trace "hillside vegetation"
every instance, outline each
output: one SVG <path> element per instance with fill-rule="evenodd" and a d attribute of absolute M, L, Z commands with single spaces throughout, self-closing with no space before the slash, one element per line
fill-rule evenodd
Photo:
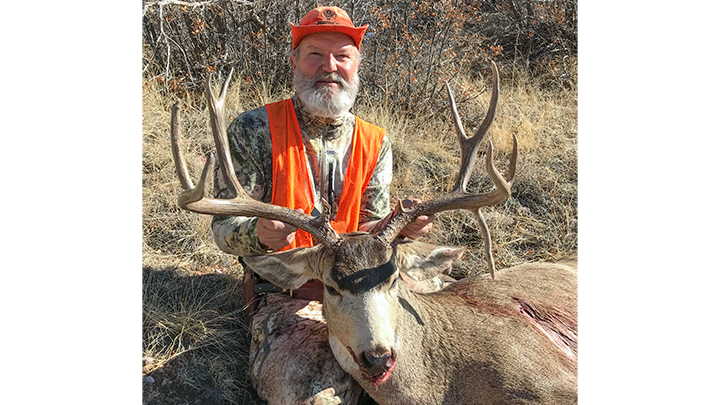
<path fill-rule="evenodd" d="M 447 106 L 443 80 L 450 81 L 466 131 L 471 134 L 485 115 L 490 97 L 489 59 L 497 61 L 500 69 L 500 95 L 498 111 L 487 136 L 495 146 L 495 164 L 503 171 L 508 164 L 512 135 L 519 139 L 519 157 L 515 184 L 509 201 L 483 210 L 493 241 L 493 251 L 498 269 L 529 261 L 555 260 L 577 252 L 577 80 L 574 2 L 513 1 L 463 2 L 324 2 L 353 12 L 355 24 L 371 23 L 371 35 L 363 44 L 362 88 L 354 113 L 388 130 L 394 158 L 393 200 L 411 196 L 427 199 L 449 190 L 459 167 L 459 147 Z M 197 84 L 209 70 L 225 76 L 231 67 L 237 69 L 225 102 L 228 122 L 241 112 L 291 95 L 286 51 L 289 47 L 289 22 L 297 22 L 316 2 L 255 1 L 253 6 L 231 1 L 198 2 L 199 6 L 172 6 L 165 2 L 146 2 L 144 23 L 143 138 L 143 366 L 144 404 L 224 403 L 259 403 L 246 376 L 248 339 L 242 308 L 242 269 L 236 258 L 220 251 L 211 239 L 210 217 L 183 211 L 175 205 L 180 188 L 172 160 L 169 137 L 170 107 L 176 100 L 182 103 L 182 130 L 191 177 L 198 179 L 207 152 L 213 149 L 206 104 Z M 447 212 L 436 215 L 434 230 L 423 239 L 434 243 L 469 247 L 464 257 L 453 267 L 453 276 L 460 277 L 487 272 L 481 235 L 473 218 L 468 212 Z M 478 159 L 468 190 L 480 192 L 493 189 L 485 170 L 483 159 Z"/>

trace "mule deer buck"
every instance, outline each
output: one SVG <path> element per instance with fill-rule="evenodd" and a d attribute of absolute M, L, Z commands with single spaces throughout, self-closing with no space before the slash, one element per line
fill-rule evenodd
<path fill-rule="evenodd" d="M 471 209 L 487 233 L 479 208 L 504 202 L 509 196 L 514 177 L 517 152 L 516 138 L 506 175 L 502 175 L 494 165 L 492 142 L 487 145 L 486 166 L 495 188 L 492 192 L 477 194 L 465 192 L 480 142 L 490 126 L 498 102 L 498 72 L 493 62 L 493 88 L 488 114 L 473 137 L 466 137 L 449 87 L 450 108 L 461 145 L 461 166 L 454 188 L 450 193 L 405 209 L 401 204 L 386 225 L 373 233 L 359 232 L 338 235 L 329 225 L 329 204 L 317 218 L 285 208 L 255 201 L 248 197 L 235 176 L 229 155 L 222 106 L 229 78 L 223 84 L 219 99 L 212 94 L 209 77 L 206 82 L 213 132 L 222 170 L 236 196 L 228 201 L 204 196 L 212 186 L 213 154 L 209 155 L 198 186 L 193 187 L 177 143 L 177 128 L 173 130 L 173 150 L 181 183 L 186 190 L 178 198 L 181 208 L 199 213 L 264 217 L 285 222 L 311 233 L 319 243 L 312 247 L 244 258 L 245 262 L 264 278 L 285 289 L 296 289 L 310 279 L 320 279 L 325 285 L 323 309 L 333 353 L 340 365 L 380 404 L 489 404 L 512 403 L 564 404 L 577 402 L 577 273 L 575 264 L 525 264 L 494 272 L 491 257 L 487 251 L 491 275 L 468 277 L 434 293 L 419 294 L 409 291 L 404 279 L 421 280 L 433 277 L 448 269 L 464 253 L 465 247 L 445 247 L 397 238 L 403 227 L 419 216 L 457 209 Z M 174 107 L 173 128 L 177 125 Z"/>

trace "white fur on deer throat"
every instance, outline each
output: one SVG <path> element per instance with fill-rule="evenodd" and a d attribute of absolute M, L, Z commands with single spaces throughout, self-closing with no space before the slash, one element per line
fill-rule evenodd
<path fill-rule="evenodd" d="M 341 366 L 347 370 L 357 370 L 359 366 L 357 362 L 363 352 L 375 350 L 380 347 L 390 350 L 396 350 L 399 343 L 396 333 L 396 306 L 397 298 L 395 289 L 380 291 L 374 289 L 360 294 L 345 293 L 342 305 L 326 302 L 331 308 L 325 308 L 333 312 L 344 309 L 341 313 L 336 313 L 332 318 L 332 325 L 329 325 L 329 340 L 332 349 Z"/>

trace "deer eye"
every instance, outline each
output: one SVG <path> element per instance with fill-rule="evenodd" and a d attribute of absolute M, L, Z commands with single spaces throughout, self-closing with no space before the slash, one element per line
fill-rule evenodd
<path fill-rule="evenodd" d="M 325 285 L 325 287 L 328 293 L 332 295 L 339 296 L 340 294 L 337 290 L 332 287 L 328 285 Z"/>
<path fill-rule="evenodd" d="M 393 281 L 390 287 L 390 289 L 393 289 L 397 287 L 397 285 L 399 277 L 396 277 Z"/>

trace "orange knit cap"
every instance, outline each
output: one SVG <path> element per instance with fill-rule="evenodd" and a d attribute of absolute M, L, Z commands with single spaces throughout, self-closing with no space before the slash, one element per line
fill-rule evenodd
<path fill-rule="evenodd" d="M 345 34 L 351 37 L 359 51 L 363 36 L 369 25 L 367 24 L 361 27 L 355 27 L 348 15 L 344 10 L 334 7 L 317 7 L 306 14 L 297 26 L 291 23 L 292 43 L 291 49 L 295 49 L 304 37 L 307 35 L 320 32 L 337 32 Z"/>

